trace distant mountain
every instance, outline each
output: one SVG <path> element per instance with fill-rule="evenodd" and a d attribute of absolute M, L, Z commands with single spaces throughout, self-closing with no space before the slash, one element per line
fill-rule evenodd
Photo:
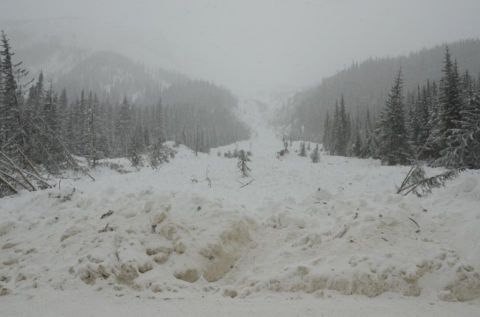
<path fill-rule="evenodd" d="M 153 97 L 158 98 L 159 92 L 173 84 L 189 80 L 186 76 L 157 65 L 172 65 L 166 57 L 168 49 L 161 37 L 157 39 L 165 50 L 152 52 L 140 44 L 143 40 L 135 41 L 136 37 L 134 33 L 122 32 L 109 32 L 96 22 L 86 19 L 70 17 L 66 18 L 13 21 L 0 21 L 10 39 L 12 47 L 14 48 L 16 61 L 23 61 L 23 67 L 30 71 L 30 76 L 35 77 L 43 70 L 47 82 L 52 82 L 56 91 L 66 88 L 70 97 L 75 97 L 80 95 L 81 90 L 92 90 L 100 97 L 108 95 L 110 101 L 116 102 L 126 96 L 137 103 L 150 102 Z M 141 59 L 142 63 L 138 63 L 128 56 L 136 56 Z M 97 29 L 92 33 L 86 32 L 86 26 Z M 130 37 L 129 45 L 125 45 L 123 37 Z M 143 65 L 143 55 L 148 55 L 147 64 Z M 145 54 L 140 53 L 135 50 L 143 51 Z"/>
<path fill-rule="evenodd" d="M 135 103 L 156 102 L 161 92 L 173 84 L 183 82 L 189 80 L 185 76 L 159 68 L 155 70 L 151 70 L 140 64 L 134 62 L 130 59 L 122 55 L 111 52 L 96 52 L 75 64 L 69 71 L 61 75 L 54 81 L 59 89 L 66 88 L 68 95 L 74 96 L 78 96 L 81 90 L 92 91 L 96 92 L 100 98 L 107 96 L 113 101 L 121 100 L 125 96 L 129 96 Z"/>
<path fill-rule="evenodd" d="M 418 85 L 426 83 L 427 79 L 437 81 L 441 78 L 445 49 L 445 45 L 440 45 L 430 49 L 425 49 L 407 56 L 380 58 L 372 58 L 359 64 L 355 63 L 350 67 L 330 77 L 324 79 L 319 85 L 296 94 L 290 99 L 277 121 L 284 125 L 295 125 L 296 129 L 303 127 L 309 134 L 316 135 L 321 134 L 324 115 L 328 109 L 331 113 L 336 101 L 343 94 L 345 99 L 347 110 L 351 110 L 352 114 L 363 113 L 368 107 L 374 114 L 383 107 L 395 75 L 401 67 L 404 77 L 406 90 L 413 91 Z M 458 61 L 459 69 L 462 72 L 467 69 L 474 75 L 480 74 L 480 40 L 465 40 L 448 44 L 453 57 Z"/>

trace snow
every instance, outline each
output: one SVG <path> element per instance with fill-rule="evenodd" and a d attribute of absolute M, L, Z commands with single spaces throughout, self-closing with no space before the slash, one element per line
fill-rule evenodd
<path fill-rule="evenodd" d="M 88 178 L 64 180 L 54 189 L 0 199 L 0 283 L 2 316 L 113 316 L 122 315 L 145 316 L 158 312 L 178 316 L 226 315 L 297 316 L 480 316 L 480 172 L 468 171 L 426 197 L 402 196 L 395 193 L 409 167 L 383 167 L 376 161 L 322 155 L 320 163 L 314 164 L 292 152 L 281 159 L 276 159 L 276 152 L 282 149 L 282 143 L 266 125 L 252 102 L 243 106 L 245 119 L 256 130 L 252 139 L 196 156 L 189 150 L 181 146 L 175 159 L 157 170 L 146 168 L 123 175 L 105 167 L 94 170 L 95 183 Z M 236 149 L 252 150 L 251 178 L 242 178 L 236 167 L 236 160 L 223 157 L 223 152 Z M 441 170 L 428 169 L 433 175 Z M 127 160 L 115 160 L 127 166 Z"/>

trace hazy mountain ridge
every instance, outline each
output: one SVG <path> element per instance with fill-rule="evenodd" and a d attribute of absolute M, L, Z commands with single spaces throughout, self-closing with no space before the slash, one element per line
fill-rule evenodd
<path fill-rule="evenodd" d="M 160 92 L 171 85 L 180 82 L 189 80 L 185 76 L 162 69 L 151 70 L 143 65 L 134 62 L 130 59 L 118 53 L 104 51 L 94 53 L 79 62 L 64 74 L 59 76 L 56 81 L 58 88 L 66 88 L 69 95 L 79 95 L 80 90 L 94 91 L 103 96 L 107 96 L 114 100 L 120 100 L 125 96 L 129 96 L 140 103 L 145 102 L 151 103 L 154 99 L 158 98 Z"/>
<path fill-rule="evenodd" d="M 343 93 L 347 108 L 356 109 L 363 111 L 368 107 L 373 110 L 377 110 L 384 105 L 386 98 L 396 72 L 401 68 L 404 76 L 406 90 L 414 90 L 419 85 L 423 84 L 427 79 L 438 81 L 441 76 L 445 48 L 447 44 L 450 48 L 453 56 L 458 62 L 460 71 L 467 69 L 476 74 L 480 73 L 480 39 L 472 39 L 439 45 L 429 49 L 423 49 L 405 56 L 380 58 L 372 58 L 359 64 L 355 63 L 350 67 L 322 80 L 321 84 L 296 94 L 291 100 L 291 104 L 295 106 L 318 106 L 324 111 L 332 108 Z"/>
<path fill-rule="evenodd" d="M 368 108 L 374 117 L 384 106 L 396 73 L 401 69 L 404 82 L 404 92 L 416 92 L 418 86 L 426 84 L 427 80 L 438 82 L 441 78 L 445 55 L 445 47 L 448 46 L 453 57 L 458 63 L 460 74 L 467 70 L 474 76 L 480 74 L 480 40 L 471 39 L 440 45 L 430 49 L 424 49 L 405 56 L 368 59 L 360 64 L 356 63 L 330 77 L 326 78 L 318 85 L 300 92 L 292 96 L 277 114 L 275 123 L 286 128 L 288 133 L 299 136 L 303 135 L 316 140 L 324 133 L 324 122 L 327 112 L 332 116 L 335 104 L 343 94 L 345 102 L 345 108 L 355 117 L 359 116 L 364 117 Z"/>

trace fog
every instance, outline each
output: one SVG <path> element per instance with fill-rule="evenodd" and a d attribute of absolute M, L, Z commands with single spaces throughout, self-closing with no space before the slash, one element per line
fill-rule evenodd
<path fill-rule="evenodd" d="M 454 40 L 480 37 L 480 2 L 476 0 L 424 0 L 420 1 L 350 0 L 203 0 L 199 1 L 155 0 L 85 0 L 81 1 L 63 0 L 1 0 L 0 18 L 7 31 L 11 25 L 32 25 L 32 32 L 53 33 L 70 36 L 74 35 L 78 44 L 95 49 L 109 49 L 121 52 L 149 65 L 157 65 L 182 72 L 192 77 L 207 79 L 226 86 L 239 94 L 250 94 L 260 91 L 297 89 L 316 83 L 353 62 L 374 56 L 393 56 Z"/>

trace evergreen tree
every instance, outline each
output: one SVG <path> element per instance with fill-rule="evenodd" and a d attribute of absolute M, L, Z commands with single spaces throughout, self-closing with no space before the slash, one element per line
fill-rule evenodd
<path fill-rule="evenodd" d="M 155 121 L 156 127 L 156 136 L 158 139 L 160 143 L 164 143 L 166 141 L 166 137 L 165 132 L 166 134 L 165 123 L 165 114 L 161 99 L 157 104 L 155 116 L 156 118 L 156 123 Z"/>
<path fill-rule="evenodd" d="M 374 157 L 375 155 L 376 144 L 375 143 L 375 135 L 371 118 L 369 109 L 367 107 L 365 118 L 365 142 L 363 143 L 362 156 L 363 157 Z"/>
<path fill-rule="evenodd" d="M 442 149 L 442 133 L 441 129 L 440 106 L 438 100 L 438 93 L 437 86 L 435 82 L 433 82 L 431 88 L 429 86 L 427 82 L 427 89 L 429 116 L 427 126 L 428 132 L 428 136 L 426 140 L 425 145 L 423 149 L 420 154 L 422 158 L 425 158 L 430 160 L 434 160 L 438 158 Z"/>
<path fill-rule="evenodd" d="M 307 153 L 306 155 L 306 145 L 304 141 L 303 141 L 300 143 L 299 156 L 304 157 L 306 157 Z"/>
<path fill-rule="evenodd" d="M 452 134 L 455 129 L 459 128 L 461 117 L 460 113 L 462 109 L 462 103 L 460 91 L 460 86 L 457 63 L 452 62 L 449 49 L 447 46 L 445 53 L 445 62 L 443 70 L 443 77 L 440 83 L 440 95 L 439 99 L 440 105 L 439 119 L 440 129 L 440 145 L 444 151 L 447 146 L 447 140 Z"/>
<path fill-rule="evenodd" d="M 333 123 L 331 127 L 330 140 L 330 148 L 329 152 L 332 156 L 337 154 L 338 141 L 340 128 L 339 128 L 341 120 L 340 117 L 340 111 L 338 105 L 338 101 L 336 101 L 335 104 L 334 112 Z"/>
<path fill-rule="evenodd" d="M 385 108 L 381 115 L 379 130 L 379 154 L 382 161 L 388 165 L 405 164 L 409 162 L 410 151 L 408 143 L 408 136 L 405 124 L 404 106 L 403 97 L 403 89 L 402 74 L 400 69 L 391 90 Z"/>
<path fill-rule="evenodd" d="M 461 117 L 458 123 L 458 128 L 452 129 L 446 141 L 446 148 L 441 152 L 442 156 L 440 160 L 441 165 L 453 168 L 480 168 L 480 93 L 475 90 L 473 83 L 468 73 L 466 73 L 463 79 L 463 89 L 462 96 L 464 100 L 463 106 L 460 112 Z"/>
<path fill-rule="evenodd" d="M 361 124 L 360 119 L 361 118 L 357 117 L 354 127 L 352 135 L 350 154 L 355 157 L 363 157 L 363 151 L 364 147 L 362 138 L 361 133 Z"/>
<path fill-rule="evenodd" d="M 335 124 L 336 130 L 335 137 L 336 137 L 334 154 L 341 156 L 346 156 L 348 142 L 350 137 L 350 131 L 349 122 L 345 107 L 345 102 L 342 94 L 340 101 L 340 106 Z"/>
<path fill-rule="evenodd" d="M 312 162 L 314 163 L 318 163 L 320 159 L 319 146 L 317 143 L 316 146 L 310 157 L 311 157 Z"/>
<path fill-rule="evenodd" d="M 330 151 L 331 147 L 331 129 L 330 116 L 328 111 L 327 110 L 325 117 L 324 127 L 323 138 L 323 147 L 326 151 Z"/>
<path fill-rule="evenodd" d="M 2 107 L 0 118 L 0 143 L 7 153 L 8 154 L 13 157 L 18 156 L 17 151 L 17 146 L 23 149 L 25 145 L 25 136 L 21 119 L 20 108 L 17 97 L 17 83 L 15 79 L 12 58 L 13 54 L 8 40 L 5 33 L 2 30 L 1 37 L 1 46 L 0 57 L 1 61 L 0 74 L 2 84 L 0 94 L 0 103 Z"/>
<path fill-rule="evenodd" d="M 126 156 L 128 153 L 128 149 L 131 136 L 132 118 L 131 110 L 126 97 L 125 97 L 120 107 L 115 126 L 117 143 L 117 153 L 122 156 Z"/>
<path fill-rule="evenodd" d="M 68 99 L 66 89 L 63 89 L 58 100 L 58 114 L 60 129 L 60 135 L 62 138 L 64 142 L 68 133 L 68 122 L 69 114 Z"/>
<path fill-rule="evenodd" d="M 141 154 L 145 149 L 143 141 L 143 133 L 141 125 L 137 125 L 134 130 L 134 132 L 131 138 L 129 145 L 128 153 L 128 157 L 131 162 L 133 166 L 137 168 L 143 164 L 143 162 Z"/>
<path fill-rule="evenodd" d="M 250 173 L 251 170 L 246 163 L 250 161 L 250 159 L 244 150 L 240 150 L 238 154 L 238 161 L 237 166 L 243 178 L 244 177 L 248 177 Z"/>
<path fill-rule="evenodd" d="M 96 108 L 98 107 L 96 104 L 96 100 L 94 100 L 92 92 L 90 92 L 86 105 L 86 127 L 85 132 L 86 134 L 85 139 L 87 143 L 86 148 L 86 155 L 90 165 L 94 167 L 97 163 L 99 156 L 97 152 L 97 132 L 96 130 L 97 126 L 96 121 L 97 117 Z"/>

